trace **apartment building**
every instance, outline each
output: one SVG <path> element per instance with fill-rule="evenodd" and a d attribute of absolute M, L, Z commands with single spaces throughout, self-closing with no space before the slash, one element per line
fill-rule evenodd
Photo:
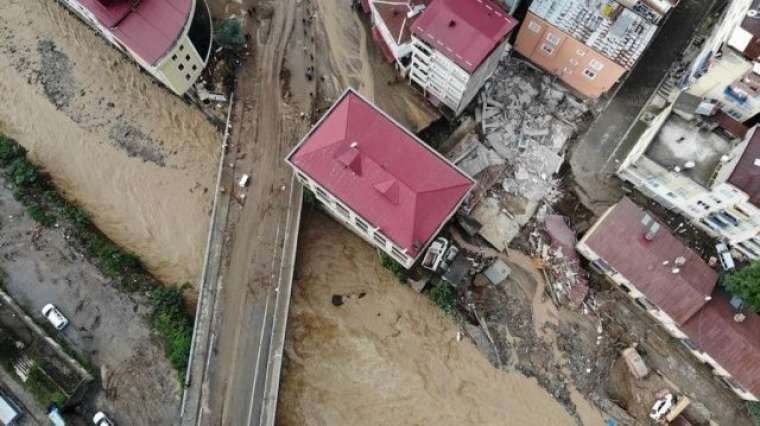
<path fill-rule="evenodd" d="M 348 228 L 407 268 L 412 266 L 448 220 L 452 217 L 469 193 L 474 184 L 473 180 L 355 91 L 349 88 L 286 158 L 301 183 L 314 193 L 325 209 Z"/>
<path fill-rule="evenodd" d="M 444 107 L 457 117 L 466 108 L 496 69 L 500 58 L 511 48 L 507 38 L 518 22 L 491 0 L 433 0 L 420 14 L 411 27 L 411 63 L 409 77 L 411 83 L 419 87 L 434 104 Z"/>
<path fill-rule="evenodd" d="M 577 0 L 533 0 L 519 32 L 515 44 L 515 50 L 546 71 L 554 75 L 581 94 L 591 98 L 597 98 L 614 86 L 626 72 L 633 68 L 655 35 L 659 23 L 675 4 L 666 0 L 615 1 L 611 0 L 589 2 Z"/>
<path fill-rule="evenodd" d="M 680 214 L 713 237 L 726 241 L 739 253 L 749 259 L 760 259 L 760 168 L 756 164 L 760 146 L 760 133 L 755 128 L 749 129 L 718 109 L 714 103 L 706 102 L 687 94 L 682 94 L 675 103 L 662 110 L 659 114 L 647 116 L 637 122 L 628 136 L 634 147 L 621 164 L 617 173 L 620 178 L 632 184 L 636 189 L 665 207 Z"/>
<path fill-rule="evenodd" d="M 629 199 L 625 198 L 602 215 L 577 245 L 578 252 L 590 261 L 592 267 L 621 289 L 637 305 L 643 309 L 696 357 L 711 368 L 714 374 L 740 397 L 746 400 L 757 401 L 760 394 L 760 317 L 742 306 L 741 302 L 716 287 L 718 276 L 696 253 L 681 242 L 651 214 L 641 209 Z"/>
<path fill-rule="evenodd" d="M 751 4 L 746 11 L 744 17 L 741 21 L 740 25 L 736 25 L 728 44 L 739 52 L 745 57 L 751 60 L 755 60 L 760 59 L 760 0 L 750 0 Z"/>
<path fill-rule="evenodd" d="M 178 95 L 183 95 L 193 86 L 208 62 L 211 52 L 212 26 L 209 11 L 204 0 L 59 0 L 83 20 L 97 30 L 111 43 L 134 60 L 145 70 Z"/>

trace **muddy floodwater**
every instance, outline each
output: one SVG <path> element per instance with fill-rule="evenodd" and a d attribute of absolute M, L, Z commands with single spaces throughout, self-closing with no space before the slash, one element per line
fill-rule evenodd
<path fill-rule="evenodd" d="M 517 373 L 496 370 L 468 338 L 457 341 L 458 327 L 423 296 L 400 284 L 378 264 L 374 249 L 321 213 L 309 212 L 304 217 L 299 248 L 298 277 L 289 324 L 287 351 L 278 416 L 281 425 L 575 425 L 575 419 L 534 380 Z M 333 306 L 333 295 L 342 295 L 343 305 Z"/>
<path fill-rule="evenodd" d="M 33 160 L 44 167 L 64 191 L 91 213 L 95 223 L 114 240 L 137 254 L 160 279 L 170 282 L 195 284 L 200 273 L 211 204 L 220 136 L 200 111 L 165 90 L 54 0 L 2 0 L 0 4 L 0 92 L 3 96 L 0 106 L 0 130 L 16 139 L 30 151 Z"/>

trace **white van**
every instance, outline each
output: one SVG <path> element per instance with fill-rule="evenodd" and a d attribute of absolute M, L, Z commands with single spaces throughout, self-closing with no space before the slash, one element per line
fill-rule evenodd
<path fill-rule="evenodd" d="M 0 424 L 4 426 L 10 426 L 15 424 L 15 421 L 21 417 L 21 412 L 14 403 L 4 396 L 5 395 L 0 394 Z"/>

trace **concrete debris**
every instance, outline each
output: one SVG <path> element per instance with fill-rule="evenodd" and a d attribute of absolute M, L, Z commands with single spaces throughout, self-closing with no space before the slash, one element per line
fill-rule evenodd
<path fill-rule="evenodd" d="M 464 172 L 473 177 L 477 175 L 487 167 L 491 166 L 504 164 L 505 160 L 501 157 L 493 150 L 486 147 L 479 142 L 476 142 L 473 148 L 457 164 Z"/>
<path fill-rule="evenodd" d="M 558 181 L 552 177 L 558 172 L 564 160 L 564 148 L 577 129 L 575 123 L 589 110 L 586 105 L 572 96 L 546 76 L 525 65 L 523 61 L 515 58 L 506 58 L 481 95 L 481 125 L 487 147 L 504 159 L 515 172 L 505 178 L 502 186 L 505 192 L 527 198 L 531 201 L 545 200 L 550 203 L 555 200 Z"/>
<path fill-rule="evenodd" d="M 577 241 L 574 231 L 568 227 L 564 217 L 554 214 L 547 214 L 541 212 L 542 221 L 535 224 L 535 229 L 530 233 L 529 240 L 531 251 L 534 256 L 541 258 L 549 290 L 557 303 L 566 303 L 575 308 L 579 308 L 587 297 L 589 290 L 587 278 L 575 248 Z"/>
<path fill-rule="evenodd" d="M 510 267 L 502 260 L 497 258 L 492 265 L 487 268 L 483 273 L 486 278 L 493 284 L 496 285 L 500 284 L 508 278 L 512 272 Z"/>
<path fill-rule="evenodd" d="M 519 234 L 521 224 L 507 215 L 502 210 L 498 200 L 492 197 L 488 197 L 479 203 L 472 213 L 472 217 L 482 225 L 478 233 L 482 237 L 495 248 L 500 251 L 505 251 L 509 243 Z"/>

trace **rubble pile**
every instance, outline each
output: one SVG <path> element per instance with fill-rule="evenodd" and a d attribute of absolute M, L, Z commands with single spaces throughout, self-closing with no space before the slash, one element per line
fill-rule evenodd
<path fill-rule="evenodd" d="M 579 308 L 585 300 L 589 290 L 586 274 L 580 262 L 575 246 L 577 242 L 575 233 L 567 224 L 563 216 L 549 213 L 530 235 L 529 241 L 533 254 L 541 258 L 552 298 L 558 304 L 566 303 L 575 308 Z"/>
<path fill-rule="evenodd" d="M 504 178 L 502 186 L 506 192 L 523 197 L 532 202 L 545 200 L 551 203 L 556 200 L 558 180 L 553 177 L 559 170 L 564 160 L 564 151 L 567 143 L 577 130 L 577 123 L 588 110 L 588 106 L 577 100 L 549 77 L 540 73 L 519 59 L 506 58 L 481 94 L 481 108 L 478 113 L 485 139 L 483 146 L 477 148 L 478 166 L 484 168 L 504 161 L 515 170 Z"/>

